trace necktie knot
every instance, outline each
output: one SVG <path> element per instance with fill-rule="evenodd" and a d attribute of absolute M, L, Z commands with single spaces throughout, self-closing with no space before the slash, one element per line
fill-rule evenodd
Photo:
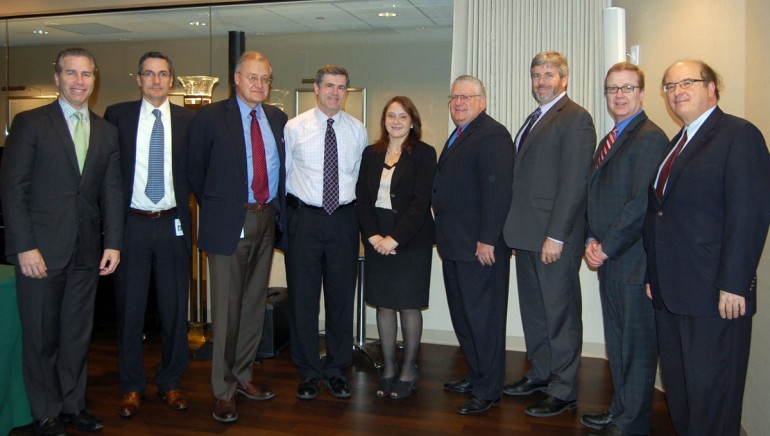
<path fill-rule="evenodd" d="M 333 122 L 334 124 L 334 119 L 330 118 L 328 118 L 327 121 L 327 128 L 332 128 Z"/>
<path fill-rule="evenodd" d="M 538 106 L 532 114 L 530 115 L 531 119 L 531 124 L 534 124 L 538 119 L 542 113 L 541 107 Z"/>
<path fill-rule="evenodd" d="M 160 119 L 162 115 L 162 112 L 158 109 L 156 108 L 155 110 L 154 108 L 152 112 L 156 119 Z"/>
<path fill-rule="evenodd" d="M 460 136 L 461 135 L 463 131 L 462 127 L 459 127 L 457 132 L 457 136 Z"/>
<path fill-rule="evenodd" d="M 83 114 L 79 111 L 75 111 L 72 115 L 78 122 L 82 122 L 83 120 Z"/>

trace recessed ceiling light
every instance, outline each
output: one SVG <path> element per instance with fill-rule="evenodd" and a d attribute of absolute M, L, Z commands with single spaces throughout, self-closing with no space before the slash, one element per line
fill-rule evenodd
<path fill-rule="evenodd" d="M 378 13 L 379 18 L 380 17 L 389 18 L 396 17 L 396 13 L 394 12 L 382 12 Z"/>
<path fill-rule="evenodd" d="M 200 27 L 208 25 L 204 22 L 198 21 L 192 21 L 188 23 L 190 24 L 188 25 L 195 27 Z"/>
<path fill-rule="evenodd" d="M 47 35 L 50 33 L 47 31 L 45 31 L 41 29 L 36 29 L 38 30 L 33 30 L 33 34 L 40 35 Z"/>

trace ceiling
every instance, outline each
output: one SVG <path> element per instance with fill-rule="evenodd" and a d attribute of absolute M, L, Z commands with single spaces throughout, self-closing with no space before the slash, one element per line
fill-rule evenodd
<path fill-rule="evenodd" d="M 387 32 L 411 34 L 415 31 L 452 27 L 453 0 L 318 0 L 291 2 L 229 5 L 70 15 L 13 19 L 8 20 L 8 46 L 18 46 L 152 40 L 160 40 L 226 36 L 228 31 L 243 31 L 247 35 L 272 35 L 335 32 Z M 395 13 L 395 17 L 385 18 L 377 15 L 382 12 Z"/>

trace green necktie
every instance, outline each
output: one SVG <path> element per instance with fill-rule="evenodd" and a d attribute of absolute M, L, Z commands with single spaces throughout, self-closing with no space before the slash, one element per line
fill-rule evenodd
<path fill-rule="evenodd" d="M 77 120 L 74 130 L 74 136 L 73 138 L 75 146 L 76 154 L 80 171 L 82 174 L 87 151 L 87 140 L 86 127 L 84 122 L 82 112 L 77 111 L 72 114 Z"/>

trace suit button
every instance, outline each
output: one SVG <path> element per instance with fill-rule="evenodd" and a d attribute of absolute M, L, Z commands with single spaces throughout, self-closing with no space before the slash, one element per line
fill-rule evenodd
<path fill-rule="evenodd" d="M 662 211 L 658 211 L 657 214 L 658 218 L 659 217 L 663 216 L 663 212 Z"/>
<path fill-rule="evenodd" d="M 393 214 L 397 214 L 398 212 L 399 211 L 393 210 L 392 209 Z"/>

